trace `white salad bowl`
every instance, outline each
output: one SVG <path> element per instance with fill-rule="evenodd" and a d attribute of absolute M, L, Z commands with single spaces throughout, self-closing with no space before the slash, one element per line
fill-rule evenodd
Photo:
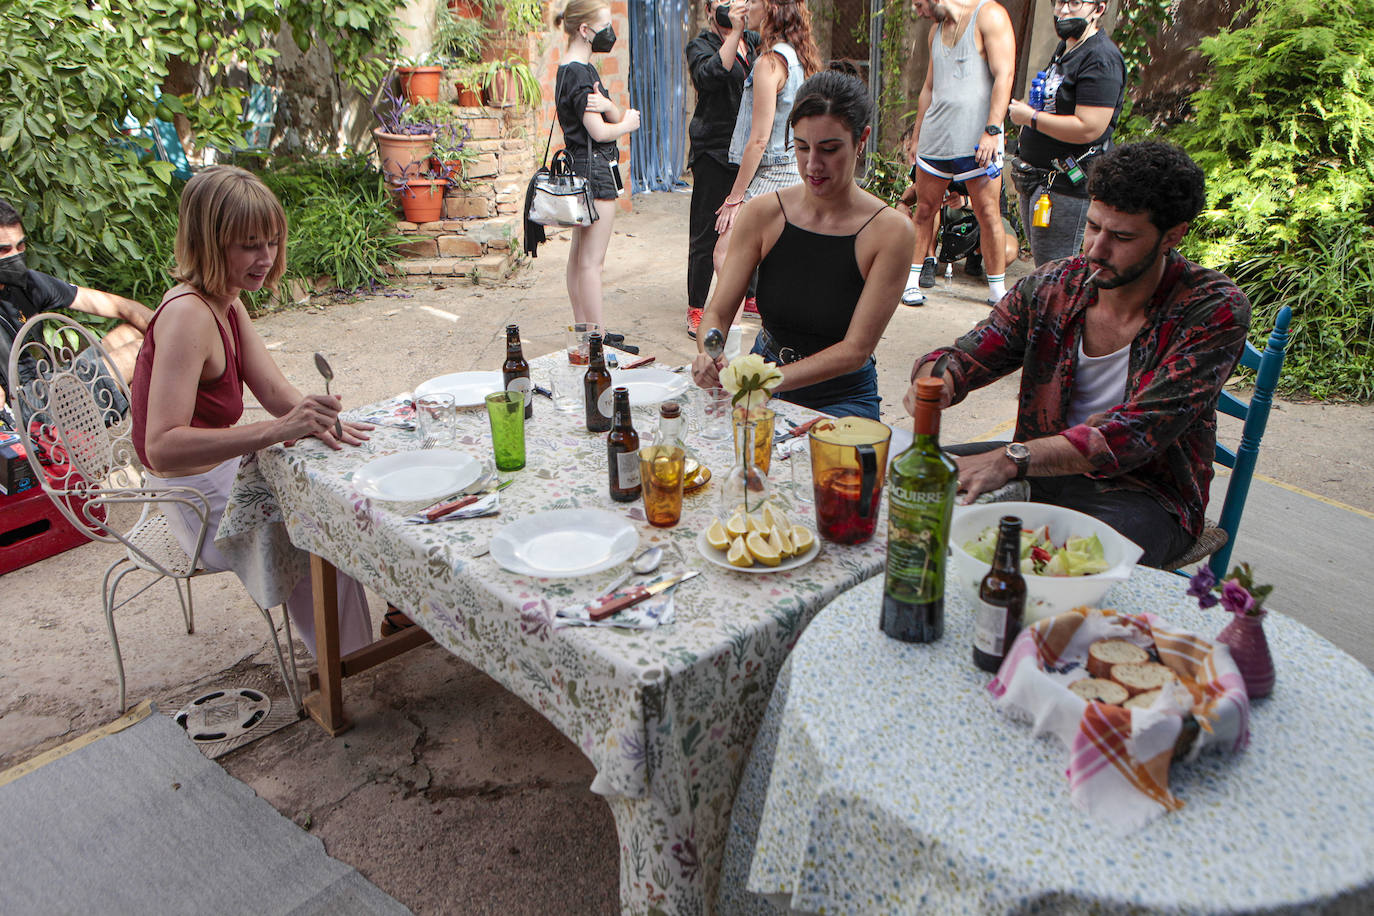
<path fill-rule="evenodd" d="M 1025 624 L 1082 606 L 1096 607 L 1111 586 L 1129 578 L 1143 550 L 1101 520 L 1077 511 L 1047 504 L 1028 502 L 1002 502 L 955 507 L 951 525 L 950 546 L 952 557 L 951 572 L 970 605 L 976 607 L 980 583 L 991 565 L 975 558 L 963 549 L 963 544 L 978 537 L 986 528 L 997 525 L 1003 515 L 1012 515 L 1021 518 L 1023 528 L 1034 529 L 1048 524 L 1051 541 L 1060 546 L 1069 538 L 1097 536 L 1102 545 L 1108 570 L 1094 575 L 1060 577 L 1023 574 L 1027 588 Z"/>

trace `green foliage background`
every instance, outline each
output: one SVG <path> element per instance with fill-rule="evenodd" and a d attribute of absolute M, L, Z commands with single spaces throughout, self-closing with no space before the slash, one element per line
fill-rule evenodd
<path fill-rule="evenodd" d="M 1200 46 L 1209 63 L 1207 85 L 1193 96 L 1194 119 L 1171 132 L 1207 173 L 1208 207 L 1189 234 L 1189 255 L 1229 274 L 1243 286 L 1253 305 L 1252 342 L 1263 343 L 1282 304 L 1294 307 L 1294 326 L 1281 386 L 1320 397 L 1371 398 L 1374 389 L 1374 187 L 1374 0 L 1256 0 L 1250 24 L 1204 40 Z"/>
<path fill-rule="evenodd" d="M 122 136 L 118 126 L 129 113 L 139 122 L 186 114 L 201 144 L 227 150 L 243 144 L 242 93 L 223 84 L 228 69 L 241 66 L 251 81 L 266 82 L 264 69 L 276 58 L 276 33 L 287 27 L 301 48 L 323 41 L 342 80 L 369 91 L 386 72 L 399 43 L 391 0 L 102 0 L 98 10 L 82 0 L 0 0 L 0 92 L 7 100 L 0 112 L 0 195 L 17 206 L 33 241 L 32 267 L 138 299 L 155 299 L 162 290 L 174 232 L 177 194 L 170 164 L 150 159 L 148 142 Z M 209 90 L 182 96 L 158 94 L 176 62 L 198 68 Z"/>

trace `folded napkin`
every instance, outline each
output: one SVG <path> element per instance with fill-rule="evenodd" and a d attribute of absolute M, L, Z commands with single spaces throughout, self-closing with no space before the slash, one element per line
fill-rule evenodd
<path fill-rule="evenodd" d="M 1198 734 L 1186 758 L 1190 760 L 1207 747 L 1235 753 L 1244 748 L 1249 739 L 1249 706 L 1244 684 L 1226 646 L 1171 627 L 1152 614 L 1126 615 L 1113 611 L 1082 608 L 1037 622 L 1020 633 L 989 690 L 1001 710 L 1031 719 L 1034 734 L 1053 733 L 1069 748 L 1068 775 L 1073 804 L 1098 818 L 1128 831 L 1144 825 L 1165 811 L 1179 809 L 1185 804 L 1168 790 L 1168 771 L 1186 714 L 1191 713 L 1198 725 Z M 1069 690 L 1067 685 L 1088 675 L 1085 667 L 1089 646 L 1098 639 L 1121 638 L 1158 653 L 1159 661 L 1179 675 L 1182 687 L 1164 691 L 1149 709 L 1132 709 L 1084 700 Z"/>
<path fill-rule="evenodd" d="M 610 627 L 637 629 L 649 629 L 673 623 L 675 614 L 673 597 L 678 586 L 674 585 L 662 592 L 600 620 L 594 621 L 590 619 L 588 605 L 593 602 L 585 602 L 564 607 L 556 612 L 554 626 L 558 628 L 573 626 Z"/>
<path fill-rule="evenodd" d="M 458 519 L 467 519 L 493 515 L 499 513 L 500 493 L 492 492 L 469 504 L 435 518 L 430 518 L 426 513 L 426 509 L 406 517 L 405 521 L 409 524 L 430 524 Z"/>

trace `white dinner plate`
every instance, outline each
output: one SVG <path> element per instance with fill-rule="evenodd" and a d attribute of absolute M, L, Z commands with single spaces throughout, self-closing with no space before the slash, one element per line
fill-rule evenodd
<path fill-rule="evenodd" d="M 540 512 L 517 520 L 501 528 L 490 540 L 489 547 L 492 558 L 504 569 L 518 574 L 549 578 L 571 577 L 596 573 L 610 568 L 628 559 L 638 544 L 639 537 L 634 525 L 619 515 L 600 509 L 565 509 Z"/>
<path fill-rule="evenodd" d="M 695 541 L 700 554 L 712 563 L 730 570 L 743 573 L 762 574 L 782 572 L 799 567 L 808 563 L 817 556 L 820 550 L 820 537 L 813 532 L 814 539 L 812 545 L 802 554 L 782 561 L 776 566 L 767 566 L 755 561 L 754 565 L 749 567 L 737 567 L 729 564 L 725 551 L 717 550 L 708 543 L 704 529 Z"/>
<path fill-rule="evenodd" d="M 392 501 L 433 501 L 454 493 L 477 480 L 482 468 L 479 460 L 467 454 L 449 449 L 429 449 L 405 452 L 379 457 L 362 466 L 354 475 L 353 484 L 360 493 L 371 498 Z"/>
<path fill-rule="evenodd" d="M 460 407 L 483 406 L 486 395 L 504 390 L 503 379 L 501 372 L 477 371 L 451 373 L 434 378 L 422 383 L 415 388 L 413 394 L 416 398 L 438 393 L 448 393 L 455 397 L 456 405 Z"/>
<path fill-rule="evenodd" d="M 652 406 L 677 397 L 686 392 L 689 387 L 688 379 L 681 374 L 658 368 L 648 367 L 634 370 L 612 370 L 611 388 L 624 387 L 628 389 L 631 406 L 636 407 Z"/>

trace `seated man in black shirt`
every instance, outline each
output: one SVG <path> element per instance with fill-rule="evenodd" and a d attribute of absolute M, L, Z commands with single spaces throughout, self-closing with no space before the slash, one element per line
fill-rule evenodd
<path fill-rule="evenodd" d="M 127 381 L 131 377 L 144 332 L 153 313 L 140 303 L 104 292 L 71 285 L 47 274 L 27 268 L 24 257 L 26 246 L 25 231 L 16 208 L 0 199 L 0 409 L 5 407 L 10 396 L 8 369 L 11 348 L 20 328 L 27 319 L 42 312 L 68 308 L 97 316 L 122 319 L 104 338 L 101 345 Z M 20 385 L 30 383 L 38 372 L 31 358 L 22 358 L 18 369 Z M 111 405 L 122 414 L 128 408 L 115 388 L 110 387 L 115 402 Z M 98 369 L 99 360 L 89 360 L 90 365 Z"/>

